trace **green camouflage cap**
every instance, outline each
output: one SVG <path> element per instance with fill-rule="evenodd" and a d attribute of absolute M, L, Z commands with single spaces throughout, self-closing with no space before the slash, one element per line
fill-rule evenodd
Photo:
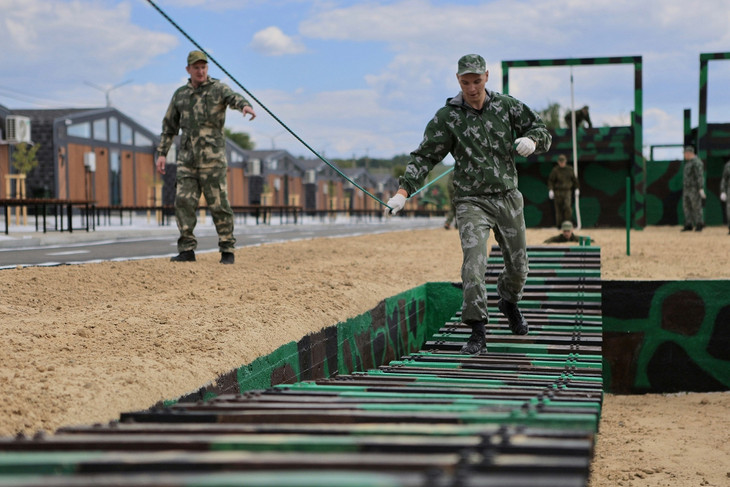
<path fill-rule="evenodd" d="M 573 229 L 573 225 L 571 221 L 564 221 L 561 226 L 562 231 L 574 230 Z"/>
<path fill-rule="evenodd" d="M 484 74 L 486 71 L 486 63 L 483 57 L 477 54 L 468 54 L 461 57 L 458 62 L 458 68 L 457 75 L 472 74 Z"/>
<path fill-rule="evenodd" d="M 208 60 L 206 54 L 201 51 L 197 50 L 194 50 L 189 53 L 187 58 L 187 62 L 188 66 L 192 65 L 199 61 L 205 61 L 207 64 Z"/>

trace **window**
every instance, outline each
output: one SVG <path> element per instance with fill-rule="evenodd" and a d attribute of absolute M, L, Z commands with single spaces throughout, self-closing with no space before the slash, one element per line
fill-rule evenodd
<path fill-rule="evenodd" d="M 104 117 L 103 119 L 98 119 L 93 122 L 93 138 L 96 140 L 107 141 L 107 121 Z"/>
<path fill-rule="evenodd" d="M 131 127 L 124 123 L 120 123 L 120 144 L 131 145 L 133 144 L 133 132 Z"/>
<path fill-rule="evenodd" d="M 87 138 L 91 138 L 91 126 L 89 122 L 82 122 L 84 123 L 79 123 L 68 126 L 67 134 L 70 136 Z"/>
<path fill-rule="evenodd" d="M 244 161 L 244 156 L 240 153 L 236 151 L 231 151 L 230 160 L 231 163 L 239 163 Z"/>
<path fill-rule="evenodd" d="M 110 172 L 109 176 L 110 192 L 110 205 L 121 205 L 121 176 L 120 172 L 121 164 L 121 158 L 120 151 L 116 150 L 110 150 Z"/>
<path fill-rule="evenodd" d="M 134 136 L 134 145 L 138 147 L 148 147 L 153 145 L 152 140 L 144 135 L 137 131 L 135 131 Z"/>
<path fill-rule="evenodd" d="M 118 121 L 116 117 L 109 117 L 109 141 L 113 143 L 119 143 L 119 138 Z"/>

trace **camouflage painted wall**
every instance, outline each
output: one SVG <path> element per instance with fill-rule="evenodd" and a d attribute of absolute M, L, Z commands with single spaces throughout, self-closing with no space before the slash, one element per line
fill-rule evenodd
<path fill-rule="evenodd" d="M 580 201 L 581 224 L 584 228 L 599 227 L 625 227 L 626 179 L 631 178 L 631 192 L 636 192 L 632 168 L 633 141 L 631 127 L 604 127 L 578 130 L 578 176 L 581 188 Z M 547 178 L 560 153 L 565 154 L 572 166 L 572 141 L 569 129 L 558 129 L 553 134 L 553 144 L 549 152 L 526 159 L 518 157 L 519 187 L 525 198 L 525 219 L 528 227 L 548 227 L 556 225 L 553 204 L 547 195 Z M 681 196 L 682 186 L 682 161 L 647 161 L 644 168 L 646 185 L 643 197 L 647 225 L 684 225 Z M 728 222 L 723 205 L 719 198 L 720 180 L 725 163 L 730 159 L 730 124 L 708 124 L 706 168 L 706 188 L 707 198 L 704 215 L 706 225 L 720 225 Z M 573 221 L 577 223 L 575 211 Z"/>
<path fill-rule="evenodd" d="M 625 227 L 626 185 L 626 177 L 632 177 L 631 168 L 633 153 L 633 132 L 631 127 L 603 127 L 590 129 L 579 128 L 577 133 L 578 151 L 578 175 L 581 191 L 579 200 L 582 226 L 586 228 L 597 227 Z M 525 198 L 525 218 L 527 227 L 545 227 L 556 226 L 553 201 L 548 198 L 547 179 L 560 154 L 565 154 L 568 159 L 568 164 L 571 168 L 573 164 L 572 148 L 572 136 L 569 129 L 558 129 L 552 132 L 553 140 L 551 149 L 547 153 L 525 159 L 518 156 L 519 187 Z M 573 221 L 577 224 L 574 205 Z"/>
<path fill-rule="evenodd" d="M 222 394 L 234 394 L 256 389 L 265 389 L 278 384 L 287 384 L 375 368 L 417 350 L 460 308 L 462 296 L 461 289 L 450 283 L 428 283 L 382 301 L 372 311 L 306 336 L 297 342 L 289 342 L 270 354 L 219 376 L 214 382 L 180 398 L 164 401 L 159 405 L 169 405 L 178 401 L 207 400 Z"/>
<path fill-rule="evenodd" d="M 615 393 L 660 393 L 684 391 L 704 392 L 730 390 L 730 281 L 603 281 L 602 286 L 604 390 Z"/>

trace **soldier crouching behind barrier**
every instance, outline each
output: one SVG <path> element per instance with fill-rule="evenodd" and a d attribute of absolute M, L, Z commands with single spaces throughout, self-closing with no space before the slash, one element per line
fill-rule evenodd
<path fill-rule="evenodd" d="M 462 322 L 473 329 L 470 338 L 460 352 L 466 354 L 475 354 L 486 350 L 485 326 L 488 321 L 487 292 L 484 280 L 487 264 L 487 241 L 491 229 L 502 251 L 505 265 L 497 281 L 498 307 L 507 318 L 512 333 L 522 335 L 528 333 L 528 324 L 518 307 L 529 270 L 526 243 L 523 196 L 517 188 L 516 153 L 524 157 L 549 150 L 552 138 L 540 117 L 526 105 L 510 96 L 487 90 L 488 73 L 485 60 L 480 55 L 470 54 L 459 59 L 456 76 L 462 91 L 448 100 L 427 125 L 422 142 L 411 154 L 411 159 L 400 182 L 400 189 L 387 203 L 386 213 L 395 214 L 404 208 L 408 195 L 416 192 L 430 171 L 450 152 L 454 158 L 454 203 L 463 256 L 462 273 L 463 291 Z"/>
<path fill-rule="evenodd" d="M 256 115 L 249 102 L 241 95 L 233 91 L 226 85 L 208 76 L 207 56 L 202 51 L 191 51 L 188 56 L 186 70 L 190 76 L 188 83 L 175 91 L 162 123 L 162 132 L 157 150 L 158 156 L 156 164 L 159 173 L 165 174 L 166 156 L 175 137 L 182 128 L 181 145 L 177 159 L 175 213 L 180 236 L 177 243 L 178 255 L 171 258 L 173 262 L 195 261 L 195 250 L 197 246 L 194 230 L 197 221 L 196 214 L 201 193 L 205 196 L 219 239 L 222 264 L 234 264 L 234 215 L 228 200 L 227 189 L 227 163 L 225 155 L 225 137 L 223 131 L 227 107 L 239 110 L 252 121 Z"/>

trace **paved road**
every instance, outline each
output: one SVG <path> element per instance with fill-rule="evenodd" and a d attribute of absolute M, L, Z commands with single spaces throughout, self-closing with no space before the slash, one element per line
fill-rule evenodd
<path fill-rule="evenodd" d="M 44 266 L 87 263 L 93 262 L 168 257 L 176 254 L 177 229 L 173 227 L 126 228 L 122 227 L 111 229 L 99 226 L 95 232 L 54 232 L 50 234 L 25 234 L 14 236 L 13 232 L 7 237 L 0 238 L 0 270 L 21 266 Z M 311 223 L 284 225 L 249 225 L 236 228 L 237 247 L 241 247 L 293 240 L 319 238 L 352 236 L 366 234 L 439 227 L 443 224 L 442 218 L 393 218 L 383 222 L 343 223 Z M 195 231 L 199 241 L 197 253 L 217 252 L 217 237 L 213 228 L 209 227 Z"/>

